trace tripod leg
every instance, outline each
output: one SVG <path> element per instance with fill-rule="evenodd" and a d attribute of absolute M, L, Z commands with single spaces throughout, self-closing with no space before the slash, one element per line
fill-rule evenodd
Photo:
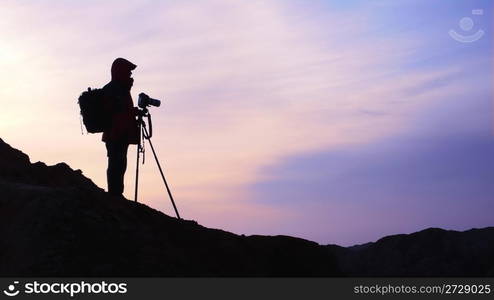
<path fill-rule="evenodd" d="M 170 190 L 164 175 L 160 164 L 150 138 L 148 138 L 148 134 L 147 130 L 145 126 L 143 126 L 143 131 L 144 137 L 148 140 L 152 150 L 153 154 L 154 157 L 160 172 L 162 178 L 166 188 L 171 201 L 175 212 L 178 219 L 181 219 Z"/>
<path fill-rule="evenodd" d="M 138 194 L 138 186 L 139 168 L 139 161 L 140 145 L 137 145 L 137 153 L 136 168 L 135 185 L 135 190 L 134 201 L 137 202 Z"/>
<path fill-rule="evenodd" d="M 140 141 L 141 137 L 141 125 L 139 125 L 139 142 L 137 146 L 137 154 L 136 167 L 135 186 L 135 190 L 134 201 L 137 202 L 138 196 L 138 187 L 139 169 L 139 164 L 141 145 Z"/>

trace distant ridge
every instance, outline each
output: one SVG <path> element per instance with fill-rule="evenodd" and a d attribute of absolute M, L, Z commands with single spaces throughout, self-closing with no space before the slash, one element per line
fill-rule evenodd
<path fill-rule="evenodd" d="M 402 234 L 383 237 L 374 243 L 368 243 L 361 245 L 345 248 L 334 245 L 327 246 L 338 258 L 339 265 L 344 273 L 354 276 L 410 277 L 419 276 L 464 276 L 473 277 L 494 276 L 494 226 L 481 229 L 473 229 L 462 232 L 437 228 L 430 228 L 410 234 Z"/>
<path fill-rule="evenodd" d="M 0 256 L 0 276 L 220 276 L 494 276 L 494 228 L 475 229 L 463 232 L 449 231 L 432 228 L 408 235 L 398 235 L 385 237 L 376 242 L 347 248 L 334 245 L 322 246 L 307 240 L 285 236 L 240 236 L 221 230 L 204 228 L 193 221 L 180 221 L 139 203 L 113 200 L 79 170 L 73 171 L 65 162 L 50 167 L 40 162 L 32 164 L 27 155 L 11 147 L 0 139 Z"/>

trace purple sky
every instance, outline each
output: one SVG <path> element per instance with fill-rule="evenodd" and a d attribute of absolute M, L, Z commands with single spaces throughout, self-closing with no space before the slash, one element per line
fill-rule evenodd
<path fill-rule="evenodd" d="M 312 239 L 321 240 L 333 237 L 343 244 L 349 245 L 359 241 L 374 240 L 385 234 L 412 232 L 428 227 L 438 227 L 461 230 L 477 227 L 492 226 L 494 220 L 491 213 L 494 209 L 494 141 L 490 127 L 492 115 L 488 108 L 493 104 L 490 95 L 480 95 L 467 105 L 461 97 L 448 100 L 448 105 L 436 107 L 437 111 L 425 114 L 415 121 L 416 126 L 401 134 L 361 146 L 319 152 L 290 158 L 283 163 L 266 168 L 266 173 L 283 174 L 275 180 L 255 184 L 252 188 L 257 191 L 256 200 L 287 207 L 299 213 L 279 226 L 288 232 L 298 232 L 302 235 L 308 226 L 313 229 L 310 234 Z M 302 222 L 307 214 L 311 214 L 310 223 Z M 306 227 L 299 228 L 300 223 Z"/>

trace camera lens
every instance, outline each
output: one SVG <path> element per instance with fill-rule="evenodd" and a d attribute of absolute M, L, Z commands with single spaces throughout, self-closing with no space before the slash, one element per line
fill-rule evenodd
<path fill-rule="evenodd" d="M 149 98 L 149 104 L 156 107 L 159 107 L 161 103 L 161 101 L 156 99 Z"/>
<path fill-rule="evenodd" d="M 146 108 L 148 106 L 152 106 L 159 107 L 161 103 L 161 101 L 156 99 L 151 98 L 147 95 L 143 93 L 140 93 L 139 96 L 138 102 L 138 106 L 142 108 Z"/>

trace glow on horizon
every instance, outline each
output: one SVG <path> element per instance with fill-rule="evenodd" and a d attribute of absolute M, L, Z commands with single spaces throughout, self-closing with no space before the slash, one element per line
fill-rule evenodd
<path fill-rule="evenodd" d="M 475 83 L 458 81 L 464 69 L 479 62 L 461 61 L 455 66 L 434 65 L 427 68 L 408 68 L 418 55 L 429 47 L 430 37 L 414 32 L 403 34 L 381 32 L 371 13 L 364 9 L 342 10 L 325 8 L 324 2 L 301 3 L 296 1 L 237 1 L 212 0 L 195 2 L 169 1 L 84 3 L 64 2 L 19 4 L 14 1 L 6 2 L 1 14 L 0 41 L 1 82 L 2 120 L 0 124 L 0 138 L 29 154 L 32 161 L 40 160 L 52 164 L 63 161 L 76 169 L 80 169 L 99 186 L 105 188 L 106 153 L 99 135 L 81 136 L 76 97 L 88 86 L 101 87 L 109 80 L 109 66 L 115 57 L 125 57 L 137 64 L 133 96 L 142 91 L 164 100 L 163 107 L 152 109 L 155 132 L 153 139 L 183 217 L 196 220 L 202 224 L 240 233 L 287 233 L 279 225 L 282 220 L 304 220 L 291 208 L 252 201 L 251 185 L 275 176 L 263 171 L 264 167 L 282 162 L 288 157 L 319 151 L 336 149 L 365 144 L 399 134 L 409 127 L 414 117 L 441 99 L 475 89 Z M 141 172 L 140 200 L 173 216 L 148 145 L 146 163 Z M 135 149 L 128 154 L 129 166 L 126 175 L 126 196 L 132 200 L 135 162 Z M 296 234 L 310 239 L 312 227 Z M 333 236 L 328 235 L 321 243 L 339 243 Z M 446 79 L 448 84 L 427 88 L 433 83 Z"/>

